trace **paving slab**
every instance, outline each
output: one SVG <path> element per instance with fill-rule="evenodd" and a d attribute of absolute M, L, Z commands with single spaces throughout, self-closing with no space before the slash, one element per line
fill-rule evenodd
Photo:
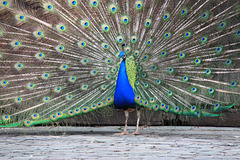
<path fill-rule="evenodd" d="M 22 160 L 20 159 L 29 160 L 47 159 L 66 160 L 70 159 L 83 160 L 97 159 L 108 160 L 120 160 L 127 159 L 136 160 L 143 159 L 150 160 L 193 159 L 206 160 L 210 159 L 221 160 L 240 160 L 240 128 L 228 127 L 214 127 L 172 126 L 161 126 L 141 127 L 140 132 L 143 134 L 138 136 L 132 135 L 118 136 L 113 134 L 121 131 L 120 128 L 116 126 L 111 127 L 44 127 L 22 128 L 4 128 L 0 129 L 0 159 L 9 160 L 7 159 Z M 129 127 L 129 131 L 133 132 L 136 127 Z"/>

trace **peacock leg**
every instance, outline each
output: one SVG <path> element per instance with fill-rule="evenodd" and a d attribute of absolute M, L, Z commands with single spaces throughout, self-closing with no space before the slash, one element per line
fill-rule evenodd
<path fill-rule="evenodd" d="M 124 110 L 125 116 L 126 117 L 124 131 L 122 132 L 124 136 L 125 135 L 129 134 L 129 132 L 127 130 L 127 123 L 129 116 L 129 111 L 127 109 L 125 112 Z"/>
<path fill-rule="evenodd" d="M 137 123 L 135 132 L 132 133 L 132 135 L 140 135 L 140 133 L 138 131 L 140 118 L 141 112 L 140 110 L 141 109 L 137 110 Z"/>
<path fill-rule="evenodd" d="M 124 111 L 126 119 L 125 120 L 125 125 L 124 129 L 122 133 L 118 133 L 115 135 L 129 135 L 129 132 L 127 130 L 127 123 L 129 116 L 129 110 L 126 110 Z"/>

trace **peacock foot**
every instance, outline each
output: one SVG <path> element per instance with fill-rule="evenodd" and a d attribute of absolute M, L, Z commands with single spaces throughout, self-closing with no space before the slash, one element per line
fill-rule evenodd
<path fill-rule="evenodd" d="M 113 135 L 121 135 L 119 136 L 125 135 L 129 135 L 129 132 L 128 131 L 124 131 L 120 133 L 116 133 Z"/>
<path fill-rule="evenodd" d="M 136 131 L 130 134 L 134 135 L 143 135 L 137 131 Z"/>

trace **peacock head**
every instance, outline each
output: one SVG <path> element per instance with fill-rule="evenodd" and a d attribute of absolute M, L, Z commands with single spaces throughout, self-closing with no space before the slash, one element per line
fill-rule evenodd
<path fill-rule="evenodd" d="M 126 57 L 126 55 L 124 51 L 123 52 L 125 44 L 122 45 L 122 50 L 119 54 L 120 59 L 121 63 L 123 59 L 124 61 Z"/>
<path fill-rule="evenodd" d="M 122 51 L 119 53 L 120 61 L 120 62 L 125 61 L 126 56 L 124 51 Z"/>

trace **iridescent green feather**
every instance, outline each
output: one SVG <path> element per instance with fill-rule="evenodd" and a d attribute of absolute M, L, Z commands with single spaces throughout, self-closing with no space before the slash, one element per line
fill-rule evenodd
<path fill-rule="evenodd" d="M 136 77 L 137 73 L 137 68 L 134 60 L 132 56 L 126 59 L 126 69 L 129 82 L 133 89 L 135 88 Z"/>

